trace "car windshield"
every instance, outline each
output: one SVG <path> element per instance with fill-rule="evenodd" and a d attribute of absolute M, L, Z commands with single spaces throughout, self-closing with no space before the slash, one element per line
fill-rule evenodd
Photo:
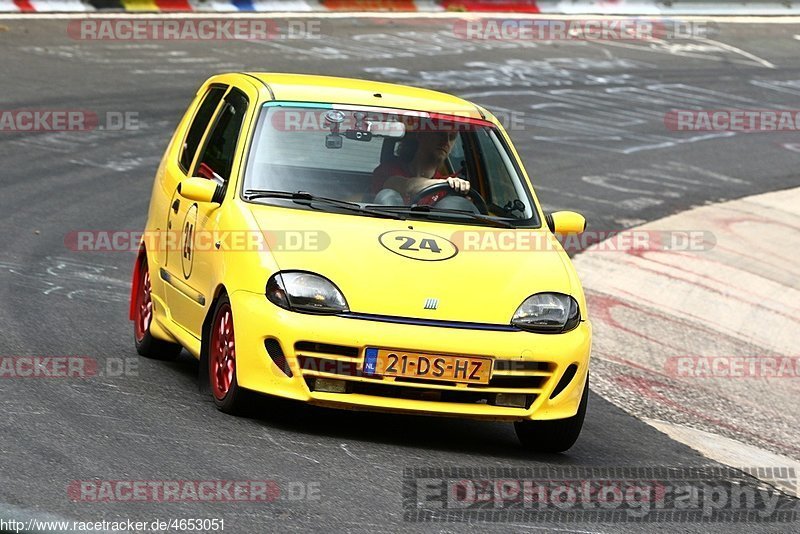
<path fill-rule="evenodd" d="M 490 122 L 470 117 L 339 105 L 268 104 L 262 109 L 248 158 L 243 187 L 244 199 L 305 209 L 340 211 L 371 217 L 380 211 L 410 218 L 448 220 L 470 218 L 470 224 L 498 224 L 510 226 L 539 226 L 536 207 L 499 131 Z"/>

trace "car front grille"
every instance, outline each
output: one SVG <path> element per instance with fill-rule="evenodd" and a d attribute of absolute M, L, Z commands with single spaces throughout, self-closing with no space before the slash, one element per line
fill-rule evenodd
<path fill-rule="evenodd" d="M 525 396 L 526 410 L 544 390 L 556 370 L 556 364 L 549 362 L 494 359 L 492 377 L 488 384 L 470 384 L 402 377 L 363 375 L 361 367 L 363 357 L 359 348 L 306 341 L 299 341 L 294 347 L 300 371 L 310 390 L 314 391 L 316 378 L 343 380 L 347 382 L 346 392 L 387 397 L 447 402 L 495 404 L 498 394 L 516 394 Z"/>

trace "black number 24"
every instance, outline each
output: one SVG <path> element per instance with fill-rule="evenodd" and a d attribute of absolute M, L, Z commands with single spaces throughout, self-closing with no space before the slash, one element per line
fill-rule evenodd
<path fill-rule="evenodd" d="M 414 244 L 416 243 L 416 239 L 406 236 L 397 236 L 396 240 L 403 240 L 404 242 L 399 248 L 402 250 L 416 251 L 426 249 L 436 253 L 440 253 L 441 249 L 434 239 L 421 239 L 419 243 L 419 248 L 414 248 Z"/>

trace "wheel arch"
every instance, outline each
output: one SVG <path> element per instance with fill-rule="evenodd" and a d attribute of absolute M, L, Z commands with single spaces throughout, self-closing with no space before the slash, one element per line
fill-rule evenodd
<path fill-rule="evenodd" d="M 141 242 L 134 265 L 131 282 L 131 289 L 129 303 L 129 320 L 135 320 L 135 307 L 136 297 L 139 290 L 139 286 L 138 282 L 141 271 L 141 266 L 144 260 L 146 261 L 147 254 L 145 245 Z"/>
<path fill-rule="evenodd" d="M 206 393 L 210 393 L 211 389 L 209 385 L 208 352 L 209 333 L 214 311 L 220 298 L 228 293 L 227 289 L 224 284 L 220 283 L 215 289 L 214 294 L 202 325 L 201 330 L 201 345 L 199 363 L 199 387 L 201 392 Z"/>

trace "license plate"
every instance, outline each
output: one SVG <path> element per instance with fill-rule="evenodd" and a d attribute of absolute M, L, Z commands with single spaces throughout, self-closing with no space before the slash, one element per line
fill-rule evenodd
<path fill-rule="evenodd" d="M 364 369 L 369 374 L 457 382 L 483 384 L 489 383 L 493 361 L 489 358 L 466 356 L 442 355 L 427 354 L 387 349 L 368 348 L 366 351 Z"/>

